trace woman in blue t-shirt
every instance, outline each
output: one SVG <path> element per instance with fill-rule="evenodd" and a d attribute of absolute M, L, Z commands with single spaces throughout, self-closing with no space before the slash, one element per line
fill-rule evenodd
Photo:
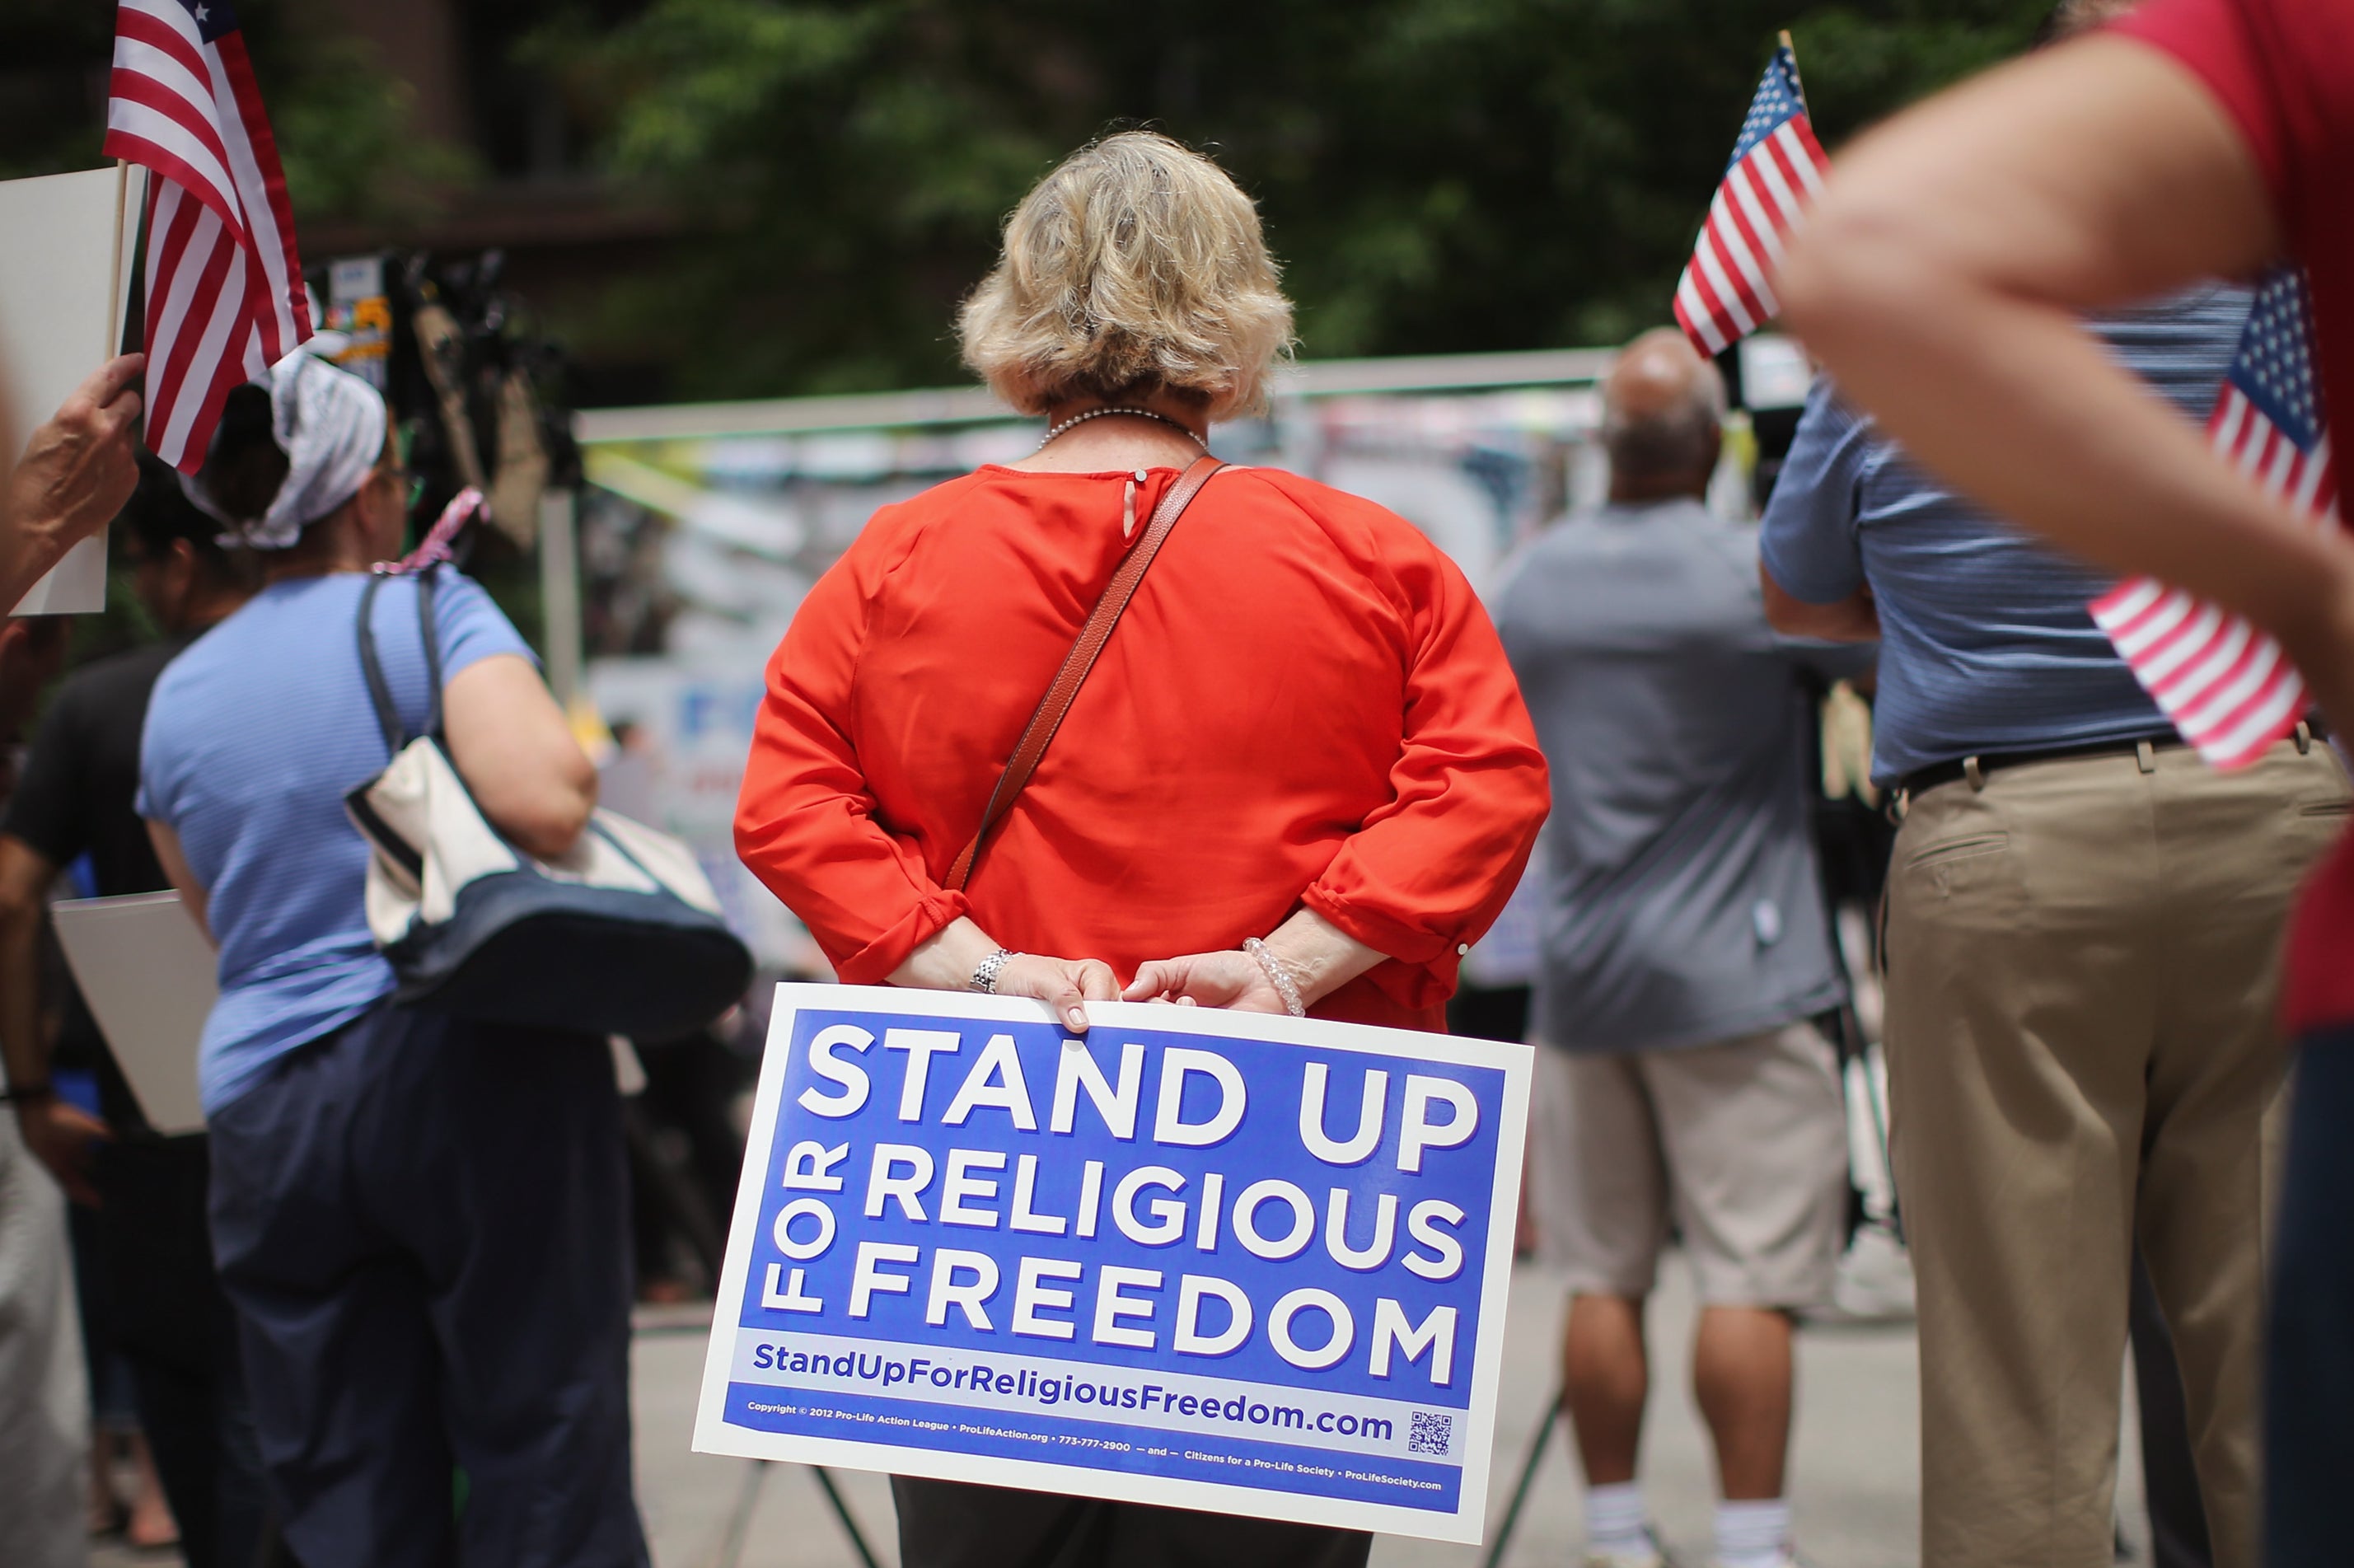
<path fill-rule="evenodd" d="M 191 496 L 267 560 L 263 591 L 175 661 L 157 683 L 143 735 L 141 805 L 165 870 L 219 948 L 219 999 L 205 1030 L 198 1075 L 211 1137 L 211 1223 L 220 1277 L 236 1308 L 265 1466 L 289 1543 L 310 1568 L 394 1563 L 644 1563 L 645 1550 L 632 1497 L 626 1378 L 629 1267 L 620 1107 L 608 1052 L 594 1038 L 480 1022 L 393 1003 L 394 980 L 364 917 L 367 848 L 345 815 L 344 798 L 390 760 L 358 661 L 357 618 L 370 565 L 399 551 L 408 488 L 381 395 L 357 378 L 300 352 L 233 395 Z M 447 751 L 486 817 L 519 848 L 547 857 L 569 848 L 594 808 L 595 777 L 520 638 L 478 586 L 443 567 L 432 599 Z M 429 705 L 416 578 L 383 582 L 370 628 L 405 727 L 419 732 Z M 450 1508 L 453 1467 L 466 1475 L 463 1508 Z"/>

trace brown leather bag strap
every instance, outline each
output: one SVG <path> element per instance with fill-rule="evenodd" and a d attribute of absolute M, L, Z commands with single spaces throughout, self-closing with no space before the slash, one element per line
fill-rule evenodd
<path fill-rule="evenodd" d="M 1142 577 L 1182 514 L 1213 475 L 1227 464 L 1206 454 L 1191 464 L 1161 500 L 1142 535 L 1129 549 L 1096 606 L 1023 733 L 1012 757 L 991 793 L 976 832 L 953 863 L 945 883 L 949 888 L 961 892 L 968 886 L 986 839 L 1010 810 L 1035 769 Z"/>

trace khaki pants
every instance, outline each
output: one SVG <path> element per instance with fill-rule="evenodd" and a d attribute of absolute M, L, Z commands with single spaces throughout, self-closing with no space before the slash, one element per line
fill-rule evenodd
<path fill-rule="evenodd" d="M 2327 747 L 2282 742 L 2246 770 L 2214 772 L 2186 749 L 2025 765 L 1935 788 L 1910 802 L 1887 888 L 1887 1012 L 1894 1170 L 1918 1280 L 1922 1395 L 1924 1568 L 2107 1568 L 2131 1250 L 2137 1237 L 2175 1339 L 2217 1568 L 2255 1568 L 2259 1495 L 2256 1400 L 2272 1109 L 2285 1065 L 2272 1020 L 2277 940 L 2294 888 L 2344 821 L 2348 784 Z"/>
<path fill-rule="evenodd" d="M 1701 1046 L 1625 1054 L 1581 1053 L 1539 1044 L 1531 1120 L 1531 1199 L 1545 1260 L 1562 1270 L 1567 1293 L 1648 1298 L 1673 1225 L 1706 1305 L 1802 1309 L 1826 1299 L 1834 1282 L 1845 1216 L 1847 1133 L 1833 1049 L 1813 1024 L 1801 1021 L 1765 1033 Z"/>

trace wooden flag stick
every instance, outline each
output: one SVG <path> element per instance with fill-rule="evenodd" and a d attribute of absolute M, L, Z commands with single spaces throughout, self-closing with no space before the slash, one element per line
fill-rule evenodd
<path fill-rule="evenodd" d="M 118 159 L 116 199 L 108 309 L 108 333 L 104 355 L 110 360 L 119 353 L 122 325 L 120 315 L 122 286 L 122 244 L 127 200 L 128 160 Z"/>

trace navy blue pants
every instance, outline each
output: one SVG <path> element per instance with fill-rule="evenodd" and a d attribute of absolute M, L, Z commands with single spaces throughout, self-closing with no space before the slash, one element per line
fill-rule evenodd
<path fill-rule="evenodd" d="M 114 1309 L 114 1330 L 134 1372 L 140 1417 L 178 1529 L 186 1568 L 253 1568 L 265 1533 L 266 1497 L 250 1405 L 240 1370 L 235 1316 L 218 1285 L 207 1220 L 207 1138 L 196 1134 L 169 1138 L 127 1137 L 99 1150 L 92 1173 L 103 1203 L 97 1211 L 101 1266 Z"/>
<path fill-rule="evenodd" d="M 621 1114 L 608 1049 L 595 1038 L 484 1024 L 387 1004 L 281 1060 L 261 1082 L 211 1118 L 211 1224 L 221 1280 L 235 1308 L 265 1472 L 287 1542 L 306 1568 L 472 1564 L 638 1568 L 648 1560 L 633 1498 L 627 1379 L 631 1276 Z"/>
<path fill-rule="evenodd" d="M 2308 1035 L 2298 1054 L 2285 1176 L 2277 1215 L 2266 1392 L 2266 1561 L 2270 1568 L 2341 1568 L 2346 1561 L 2345 1499 L 2354 1488 L 2354 1026 Z"/>

